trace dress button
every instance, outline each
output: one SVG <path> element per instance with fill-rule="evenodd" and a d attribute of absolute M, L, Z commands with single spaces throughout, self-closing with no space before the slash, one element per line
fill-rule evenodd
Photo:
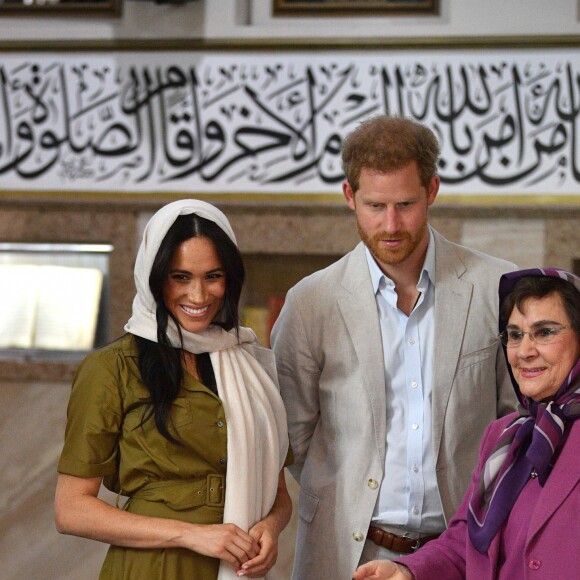
<path fill-rule="evenodd" d="M 355 541 L 360 542 L 364 540 L 364 536 L 360 531 L 356 531 L 352 534 Z"/>
<path fill-rule="evenodd" d="M 222 428 L 224 426 L 224 422 L 220 420 L 216 422 L 216 426 L 219 428 Z"/>
<path fill-rule="evenodd" d="M 379 485 L 377 481 L 373 479 L 369 479 L 367 483 L 368 487 L 373 490 L 375 490 L 377 489 Z"/>
<path fill-rule="evenodd" d="M 533 559 L 528 562 L 528 567 L 532 570 L 538 570 L 541 566 L 541 561 L 536 559 Z"/>

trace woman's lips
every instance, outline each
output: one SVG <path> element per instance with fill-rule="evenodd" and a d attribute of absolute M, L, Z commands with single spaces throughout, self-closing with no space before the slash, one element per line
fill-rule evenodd
<path fill-rule="evenodd" d="M 180 305 L 180 308 L 189 316 L 195 317 L 199 317 L 203 316 L 207 313 L 210 308 L 210 305 L 199 308 L 195 308 L 183 305 Z"/>
<path fill-rule="evenodd" d="M 528 378 L 532 378 L 540 375 L 547 369 L 544 367 L 534 367 L 532 368 L 520 368 L 520 371 L 523 377 Z"/>

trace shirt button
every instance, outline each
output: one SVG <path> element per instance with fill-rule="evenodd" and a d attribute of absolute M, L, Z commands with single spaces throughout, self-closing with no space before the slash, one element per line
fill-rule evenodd
<path fill-rule="evenodd" d="M 368 487 L 373 490 L 375 490 L 377 489 L 379 485 L 377 481 L 373 479 L 369 479 L 367 483 Z"/>
<path fill-rule="evenodd" d="M 420 510 L 419 509 L 417 506 L 414 506 L 412 511 L 414 515 L 418 515 Z"/>
<path fill-rule="evenodd" d="M 220 420 L 215 423 L 218 428 L 222 428 L 224 426 L 224 422 Z"/>
<path fill-rule="evenodd" d="M 411 384 L 411 386 L 414 390 L 415 389 L 418 387 L 418 383 L 415 381 L 414 380 Z"/>
<path fill-rule="evenodd" d="M 410 338 L 408 342 L 410 345 L 414 345 L 415 344 L 415 340 L 414 338 Z"/>
<path fill-rule="evenodd" d="M 417 465 L 413 465 L 412 469 L 414 473 L 418 473 L 419 471 L 419 467 Z"/>
<path fill-rule="evenodd" d="M 541 561 L 539 560 L 533 559 L 528 562 L 528 567 L 532 570 L 538 570 L 541 566 Z"/>
<path fill-rule="evenodd" d="M 355 541 L 360 542 L 364 540 L 364 536 L 360 531 L 356 531 L 352 534 Z"/>
<path fill-rule="evenodd" d="M 225 465 L 226 463 L 226 459 L 224 458 L 220 458 L 220 460 L 219 460 L 221 465 Z"/>
<path fill-rule="evenodd" d="M 420 426 L 416 423 L 413 423 L 411 426 L 411 427 L 413 430 L 417 430 L 419 427 Z"/>

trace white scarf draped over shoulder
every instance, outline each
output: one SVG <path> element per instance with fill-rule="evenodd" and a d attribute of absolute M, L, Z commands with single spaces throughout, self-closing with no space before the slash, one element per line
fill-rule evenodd
<path fill-rule="evenodd" d="M 228 427 L 226 489 L 224 513 L 224 523 L 234 523 L 246 531 L 270 512 L 276 496 L 279 473 L 283 466 L 288 449 L 287 421 L 277 382 L 274 355 L 270 350 L 260 347 L 252 330 L 240 326 L 237 336 L 235 330 L 226 331 L 214 324 L 201 333 L 191 333 L 181 328 L 184 349 L 197 354 L 208 351 L 216 379 L 218 393 L 223 405 Z M 153 216 L 146 226 L 135 264 L 135 281 L 137 293 L 133 302 L 132 316 L 124 327 L 127 332 L 157 342 L 156 304 L 149 287 L 150 272 L 159 247 L 167 232 L 178 216 L 193 213 L 214 222 L 236 243 L 235 235 L 225 215 L 211 204 L 197 200 L 181 200 L 166 205 Z M 166 333 L 174 347 L 181 347 L 178 330 L 170 317 Z M 222 560 L 218 580 L 237 578 L 233 567 Z"/>

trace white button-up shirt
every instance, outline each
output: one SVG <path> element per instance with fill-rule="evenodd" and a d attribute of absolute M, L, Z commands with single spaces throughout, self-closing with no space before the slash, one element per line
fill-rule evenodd
<path fill-rule="evenodd" d="M 373 517 L 375 523 L 402 525 L 410 530 L 436 534 L 446 528 L 436 479 L 432 437 L 432 419 L 431 415 L 433 370 L 435 282 L 435 247 L 432 233 L 429 229 L 429 246 L 417 286 L 420 296 L 409 317 L 398 309 L 394 282 L 385 276 L 367 248 L 366 253 L 377 304 L 383 348 L 386 391 L 386 423 L 387 427 L 385 471 Z"/>

